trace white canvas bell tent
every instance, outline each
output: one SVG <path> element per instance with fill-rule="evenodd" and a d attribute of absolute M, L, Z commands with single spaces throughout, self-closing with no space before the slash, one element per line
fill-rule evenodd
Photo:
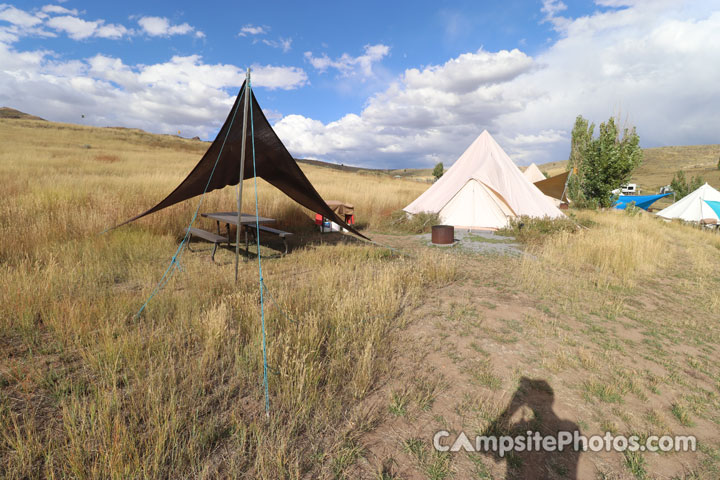
<path fill-rule="evenodd" d="M 690 222 L 698 222 L 703 219 L 713 219 L 720 220 L 715 212 L 704 200 L 716 201 L 720 201 L 720 192 L 708 184 L 705 184 L 683 198 L 657 213 L 658 216 L 668 219 L 679 219 Z"/>
<path fill-rule="evenodd" d="M 545 180 L 546 179 L 545 175 L 541 172 L 535 163 L 531 163 L 531 165 L 527 167 L 523 173 L 525 177 L 533 184 L 539 181 Z"/>
<path fill-rule="evenodd" d="M 485 129 L 444 175 L 425 192 L 403 210 L 412 214 L 424 212 L 438 213 L 443 224 L 459 227 L 483 229 L 496 229 L 506 227 L 510 219 L 518 216 L 545 217 L 556 218 L 565 216 L 541 191 L 525 178 L 523 174 Z"/>

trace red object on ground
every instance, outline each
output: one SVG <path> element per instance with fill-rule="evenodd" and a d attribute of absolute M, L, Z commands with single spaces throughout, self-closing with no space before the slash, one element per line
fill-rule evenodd
<path fill-rule="evenodd" d="M 354 225 L 355 221 L 354 214 L 352 215 L 344 215 L 344 219 L 347 224 L 350 225 Z M 323 223 L 324 219 L 322 215 L 320 214 L 316 214 L 315 219 L 315 224 L 319 226 Z"/>

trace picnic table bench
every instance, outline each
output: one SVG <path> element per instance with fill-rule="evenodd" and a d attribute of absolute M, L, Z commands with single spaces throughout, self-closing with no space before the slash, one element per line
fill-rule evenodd
<path fill-rule="evenodd" d="M 288 253 L 288 249 L 287 238 L 293 235 L 293 233 L 284 231 L 270 227 L 262 225 L 258 226 L 251 224 L 246 225 L 246 227 L 251 234 L 257 239 L 257 230 L 275 235 L 277 235 L 283 241 L 284 249 L 283 256 Z"/>
<path fill-rule="evenodd" d="M 213 247 L 211 256 L 211 260 L 214 261 L 214 256 L 216 252 L 217 248 L 220 243 L 227 242 L 229 245 L 229 238 L 202 229 L 191 227 L 186 229 L 186 231 L 189 235 L 188 238 L 188 250 L 193 251 L 190 245 L 190 239 L 194 236 L 202 238 L 208 241 L 213 243 Z"/>

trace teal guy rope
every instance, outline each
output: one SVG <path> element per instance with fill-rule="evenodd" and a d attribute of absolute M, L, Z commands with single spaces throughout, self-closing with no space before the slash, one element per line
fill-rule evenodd
<path fill-rule="evenodd" d="M 186 245 L 190 234 L 187 230 L 186 233 L 171 260 L 170 264 L 157 284 L 147 299 L 134 317 L 136 319 L 140 316 L 150 301 L 168 282 L 176 270 L 181 269 L 179 261 Z M 236 106 L 229 126 L 207 183 L 198 203 L 197 207 L 192 217 L 188 227 L 192 227 L 196 219 L 207 191 L 217 166 L 236 116 L 240 102 L 238 101 Z M 246 84 L 246 93 L 248 90 Z"/>
<path fill-rule="evenodd" d="M 253 172 L 255 192 L 256 232 L 258 268 L 260 293 L 261 317 L 263 356 L 263 380 L 265 396 L 265 405 L 266 415 L 269 416 L 269 410 L 270 406 L 269 401 L 268 368 L 267 358 L 266 337 L 264 310 L 264 296 L 262 266 L 261 262 L 260 247 L 259 211 L 258 202 L 258 194 L 256 168 L 256 157 L 254 141 L 254 128 L 252 99 L 252 95 L 250 90 L 250 108 L 251 138 L 253 161 Z M 250 82 L 248 78 L 248 89 Z"/>

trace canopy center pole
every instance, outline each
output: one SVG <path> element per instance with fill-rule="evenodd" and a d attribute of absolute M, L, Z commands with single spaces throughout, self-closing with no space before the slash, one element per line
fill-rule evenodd
<path fill-rule="evenodd" d="M 250 75 L 251 69 L 247 68 L 244 94 L 243 121 L 243 127 L 241 149 L 241 154 L 239 170 L 239 176 L 237 202 L 237 215 L 236 246 L 235 251 L 236 255 L 235 268 L 235 284 L 238 280 L 239 256 L 240 232 L 242 225 L 241 213 L 242 203 L 242 195 L 244 175 L 244 169 L 246 153 L 247 127 L 249 96 L 251 95 L 250 86 Z M 247 251 L 246 256 L 250 253 Z"/>

